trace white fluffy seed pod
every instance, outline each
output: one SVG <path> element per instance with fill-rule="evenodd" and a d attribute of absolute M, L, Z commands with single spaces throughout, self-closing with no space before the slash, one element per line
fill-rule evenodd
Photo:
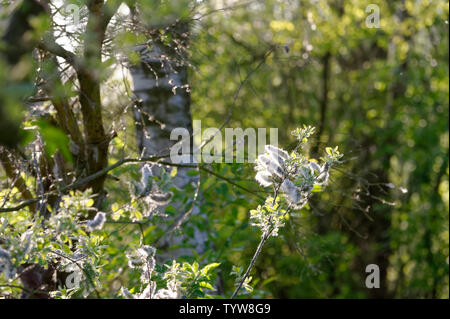
<path fill-rule="evenodd" d="M 89 229 L 89 231 L 99 230 L 102 229 L 104 224 L 106 220 L 106 214 L 103 212 L 98 212 L 95 217 L 87 222 L 87 225 Z"/>
<path fill-rule="evenodd" d="M 150 282 L 142 292 L 137 297 L 137 299 L 150 299 L 154 298 L 154 293 L 156 286 L 154 282 Z"/>
<path fill-rule="evenodd" d="M 260 171 L 256 174 L 255 178 L 256 180 L 261 186 L 266 187 L 272 185 L 271 174 L 267 171 Z"/>
<path fill-rule="evenodd" d="M 300 202 L 302 198 L 301 193 L 297 187 L 288 179 L 285 179 L 281 185 L 280 190 L 285 193 L 286 193 L 288 197 L 291 202 L 296 203 Z"/>
<path fill-rule="evenodd" d="M 146 256 L 154 256 L 156 253 L 156 248 L 152 247 L 154 246 L 147 245 L 143 245 L 139 250 L 140 253 Z"/>
<path fill-rule="evenodd" d="M 15 273 L 15 270 L 13 266 L 11 261 L 11 257 L 10 253 L 6 250 L 0 247 L 0 274 L 5 273 L 5 275 L 6 279 L 10 279 L 14 277 Z"/>
<path fill-rule="evenodd" d="M 156 263 L 154 256 L 155 256 L 156 250 L 153 246 L 145 245 L 133 251 L 129 251 L 125 254 L 128 259 L 128 264 L 130 268 L 145 268 L 145 272 L 153 271 Z"/>
<path fill-rule="evenodd" d="M 145 184 L 148 180 L 149 179 L 153 177 L 153 172 L 152 174 L 151 166 L 149 164 L 145 164 L 141 169 L 141 183 Z"/>
<path fill-rule="evenodd" d="M 155 294 L 153 297 L 153 299 L 179 299 L 180 297 L 180 295 L 177 290 L 163 289 L 159 289 Z"/>
<path fill-rule="evenodd" d="M 321 172 L 317 178 L 317 182 L 320 184 L 327 185 L 329 177 L 329 173 L 330 165 L 327 163 L 325 163 L 321 168 Z"/>
<path fill-rule="evenodd" d="M 279 178 L 283 178 L 284 176 L 284 171 L 283 169 L 278 162 L 271 157 L 267 155 L 260 155 L 257 160 L 258 162 L 258 170 L 265 170 L 269 172 L 270 174 L 278 176 Z"/>
<path fill-rule="evenodd" d="M 310 161 L 309 164 L 311 168 L 312 169 L 316 171 L 320 171 L 320 166 L 316 163 L 312 161 Z"/>
<path fill-rule="evenodd" d="M 265 145 L 265 148 L 266 152 L 270 154 L 270 156 L 277 160 L 280 164 L 282 163 L 289 158 L 289 154 L 284 150 L 279 148 L 272 145 Z"/>
<path fill-rule="evenodd" d="M 271 159 L 268 155 L 262 154 L 263 155 L 259 155 L 256 161 L 257 165 L 257 170 L 263 170 L 267 169 L 268 166 L 271 160 Z"/>
<path fill-rule="evenodd" d="M 141 169 L 141 178 L 140 185 L 137 186 L 137 190 L 139 195 L 141 196 L 145 196 L 146 195 L 151 191 L 153 183 L 153 174 L 151 168 L 152 168 L 149 164 L 145 164 Z"/>
<path fill-rule="evenodd" d="M 154 192 L 149 195 L 151 201 L 160 206 L 167 205 L 170 201 L 173 195 L 173 193 L 171 192 L 166 193 L 160 192 Z"/>

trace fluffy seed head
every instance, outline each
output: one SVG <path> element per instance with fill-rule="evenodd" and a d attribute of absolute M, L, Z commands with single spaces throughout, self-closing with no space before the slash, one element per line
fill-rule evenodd
<path fill-rule="evenodd" d="M 260 171 L 256 174 L 255 178 L 261 186 L 266 187 L 272 185 L 271 174 L 267 171 Z"/>
<path fill-rule="evenodd" d="M 149 195 L 151 201 L 160 206 L 161 206 L 165 205 L 169 203 L 173 195 L 173 193 L 169 192 L 168 193 L 158 192 L 154 192 Z"/>
<path fill-rule="evenodd" d="M 265 149 L 268 154 L 275 160 L 277 160 L 280 164 L 280 165 L 286 160 L 289 158 L 289 154 L 284 150 L 276 147 L 272 145 L 265 145 Z"/>
<path fill-rule="evenodd" d="M 301 193 L 297 187 L 288 179 L 285 179 L 281 185 L 281 187 L 280 188 L 282 192 L 286 193 L 288 197 L 291 202 L 296 203 L 300 202 L 302 198 Z"/>
<path fill-rule="evenodd" d="M 102 229 L 104 224 L 106 220 L 106 214 L 103 212 L 98 212 L 95 217 L 87 222 L 87 225 L 90 231 L 98 230 Z"/>

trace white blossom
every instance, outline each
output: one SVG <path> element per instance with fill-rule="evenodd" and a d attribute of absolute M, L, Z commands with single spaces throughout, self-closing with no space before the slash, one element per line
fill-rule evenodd
<path fill-rule="evenodd" d="M 33 233 L 33 230 L 31 229 L 26 230 L 21 236 L 21 241 L 24 245 L 22 248 L 22 254 L 25 255 L 29 253 L 31 251 L 35 244 L 32 237 Z"/>
<path fill-rule="evenodd" d="M 330 165 L 327 163 L 326 163 L 321 167 L 321 171 L 316 180 L 318 184 L 323 185 L 327 185 L 329 177 L 329 171 Z"/>
<path fill-rule="evenodd" d="M 157 291 L 153 297 L 153 299 L 178 299 L 181 297 L 179 292 L 176 290 L 165 289 L 161 289 Z"/>
<path fill-rule="evenodd" d="M 130 268 L 137 268 L 144 272 L 150 273 L 154 270 L 155 264 L 155 258 L 154 258 L 156 250 L 153 246 L 145 245 L 133 251 L 127 253 L 126 256 L 129 260 L 128 264 Z"/>
<path fill-rule="evenodd" d="M 135 299 L 152 299 L 156 285 L 152 280 L 151 282 L 149 282 L 145 289 L 139 294 L 135 297 L 138 297 Z"/>

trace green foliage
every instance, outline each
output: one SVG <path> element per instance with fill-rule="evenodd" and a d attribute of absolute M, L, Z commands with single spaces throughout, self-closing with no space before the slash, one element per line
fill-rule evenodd
<path fill-rule="evenodd" d="M 202 119 L 202 127 L 220 127 L 229 113 L 228 127 L 279 128 L 279 151 L 266 152 L 265 156 L 281 157 L 283 165 L 261 164 L 261 179 L 255 180 L 254 163 L 212 164 L 199 169 L 174 167 L 143 179 L 145 163 L 125 163 L 108 172 L 105 182 L 105 201 L 96 208 L 97 197 L 82 185 L 76 190 L 62 189 L 87 176 L 88 165 L 78 160 L 74 145 L 50 98 L 66 99 L 80 129 L 85 127 L 79 104 L 79 82 L 65 59 L 57 58 L 58 68 L 44 59 L 55 56 L 36 45 L 13 66 L 1 55 L 0 63 L 0 143 L 14 147 L 14 178 L 0 171 L 0 221 L 0 294 L 18 298 L 25 291 L 12 287 L 24 285 L 19 275 L 24 265 L 34 264 L 60 272 L 56 287 L 41 286 L 55 298 L 105 297 L 110 298 L 210 298 L 229 297 L 244 278 L 245 270 L 264 234 L 271 235 L 238 293 L 253 298 L 448 298 L 449 252 L 448 1 L 378 1 L 381 28 L 368 28 L 365 23 L 368 0 L 334 1 L 249 1 L 223 8 L 218 1 L 179 1 L 125 1 L 131 9 L 137 3 L 147 31 L 131 28 L 121 10 L 110 23 L 99 61 L 84 60 L 96 81 L 101 83 L 101 113 L 110 142 L 106 164 L 110 165 L 125 158 L 139 158 L 134 115 L 136 101 L 122 61 L 138 66 L 141 57 L 132 48 L 156 37 L 175 52 L 171 59 L 190 66 L 189 82 L 193 119 Z M 63 1 L 80 6 L 80 24 L 65 34 L 64 47 L 83 58 L 87 17 L 86 1 Z M 29 20 L 34 29 L 26 35 L 28 40 L 37 41 L 60 23 L 42 15 Z M 365 265 L 378 263 L 382 274 L 380 290 L 365 289 Z M 183 176 L 200 178 L 199 190 L 192 182 L 180 190 L 172 181 Z M 197 252 L 191 241 L 199 231 L 207 233 L 204 252 Z M 60 70 L 63 84 L 54 84 L 50 89 L 42 87 L 43 76 L 56 76 Z M 177 20 L 188 22 L 191 32 L 182 35 L 188 43 L 180 45 Z M 89 141 L 83 130 L 84 151 L 93 153 L 104 141 Z M 172 245 L 163 245 L 171 225 L 171 237 L 188 238 Z M 38 198 L 34 212 L 29 205 L 7 212 L 30 198 Z M 129 261 L 144 251 L 144 258 L 132 268 Z M 5 23 L 10 11 L 4 3 L 0 16 Z M 185 219 L 175 228 L 175 218 L 188 211 Z M 182 251 L 174 262 L 166 257 L 176 250 Z M 28 97 L 43 97 L 45 102 L 31 103 Z M 43 166 L 43 177 L 34 172 L 35 166 Z M 189 214 L 191 207 L 198 207 L 199 214 Z M 65 165 L 56 164 L 60 153 Z M 281 188 L 273 203 L 277 184 Z M 63 10 L 61 14 L 69 19 L 70 13 Z"/>
<path fill-rule="evenodd" d="M 39 131 L 42 136 L 44 144 L 44 148 L 50 156 L 54 155 L 57 151 L 60 151 L 64 157 L 66 161 L 71 162 L 73 161 L 71 153 L 69 149 L 69 139 L 67 135 L 58 127 L 54 126 L 43 120 L 39 120 L 36 124 L 39 128 Z"/>
<path fill-rule="evenodd" d="M 261 277 L 254 296 L 313 298 L 320 297 L 358 298 L 369 297 L 448 297 L 448 64 L 448 4 L 444 1 L 414 2 L 377 1 L 380 11 L 380 28 L 367 28 L 365 8 L 371 1 L 339 1 L 297 2 L 268 1 L 215 14 L 203 20 L 203 29 L 195 34 L 192 59 L 196 68 L 191 74 L 194 118 L 201 118 L 205 126 L 218 127 L 242 79 L 252 71 L 272 45 L 279 45 L 241 90 L 229 125 L 233 127 L 279 127 L 279 145 L 290 150 L 292 146 L 288 133 L 300 123 L 315 124 L 317 129 L 305 151 L 316 157 L 323 144 L 339 145 L 339 150 L 346 154 L 340 166 L 330 170 L 334 175 L 327 190 L 316 194 L 302 212 L 291 216 L 279 237 L 268 242 L 252 273 L 254 280 Z M 249 223 L 245 212 L 259 206 L 259 199 L 226 186 L 220 181 L 207 181 L 205 200 L 205 208 L 212 218 L 215 245 L 231 252 L 221 264 L 229 269 L 243 260 L 250 260 L 260 237 L 247 231 Z M 378 293 L 364 288 L 365 265 L 382 261 L 387 275 Z M 226 165 L 215 170 L 228 177 L 240 176 L 241 185 L 252 187 L 248 180 L 253 174 L 251 168 Z M 327 93 L 324 101 L 324 71 L 327 59 L 329 67 Z M 224 283 L 229 290 L 234 289 L 234 279 Z M 335 149 L 329 150 L 323 157 L 329 159 Z M 321 114 L 321 107 L 326 104 L 325 114 Z M 318 126 L 323 119 L 323 130 Z M 228 204 L 222 208 L 218 202 Z"/>

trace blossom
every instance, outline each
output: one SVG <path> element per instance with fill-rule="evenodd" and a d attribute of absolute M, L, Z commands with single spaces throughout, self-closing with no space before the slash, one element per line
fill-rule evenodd
<path fill-rule="evenodd" d="M 179 272 L 178 269 L 179 264 L 174 261 L 174 264 L 164 273 L 164 279 L 167 279 L 167 288 L 156 290 L 156 283 L 151 280 L 151 275 L 155 268 L 156 263 L 155 260 L 156 249 L 154 247 L 147 245 L 143 245 L 143 246 L 133 251 L 126 254 L 126 255 L 129 260 L 129 267 L 139 269 L 142 273 L 140 281 L 146 285 L 143 291 L 137 294 L 133 294 L 124 287 L 121 288 L 121 294 L 128 299 L 177 299 L 181 298 L 181 282 L 177 280 Z"/>
<path fill-rule="evenodd" d="M 136 296 L 136 299 L 152 299 L 156 286 L 155 282 L 151 281 L 142 292 Z"/>
<path fill-rule="evenodd" d="M 158 292 L 154 295 L 153 299 L 178 299 L 180 298 L 178 292 L 166 289 L 161 289 L 157 291 Z"/>
<path fill-rule="evenodd" d="M 152 186 L 152 180 L 153 174 L 151 168 L 151 167 L 148 163 L 144 165 L 141 170 L 141 177 L 142 193 L 146 193 L 151 190 Z"/>
<path fill-rule="evenodd" d="M 321 168 L 320 171 L 320 173 L 316 179 L 317 183 L 321 185 L 325 185 L 328 183 L 329 175 L 330 164 L 326 162 Z"/>
<path fill-rule="evenodd" d="M 175 283 L 170 281 L 167 284 L 168 289 L 160 289 L 154 294 L 153 299 L 180 299 L 181 295 L 179 287 L 180 286 Z"/>

